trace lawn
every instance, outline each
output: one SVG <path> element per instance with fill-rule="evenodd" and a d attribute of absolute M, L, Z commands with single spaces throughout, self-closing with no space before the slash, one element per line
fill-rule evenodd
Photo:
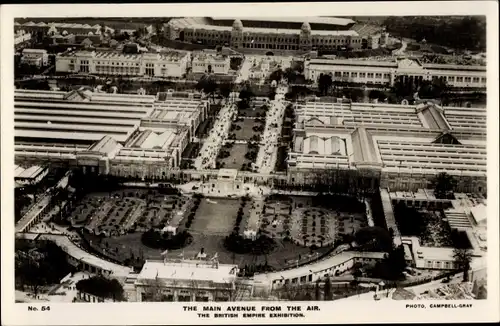
<path fill-rule="evenodd" d="M 233 228 L 235 221 L 238 209 L 240 205 L 240 201 L 235 199 L 215 198 L 210 199 L 208 198 L 203 198 L 198 209 L 197 209 L 195 217 L 189 231 L 192 234 L 200 233 L 206 235 L 229 235 Z"/>
<path fill-rule="evenodd" d="M 219 158 L 218 160 L 222 165 L 225 168 L 237 169 L 241 169 L 242 165 L 250 162 L 244 157 L 248 150 L 248 144 L 234 144 L 230 147 L 226 147 L 230 154 L 230 156 L 225 158 Z"/>
<path fill-rule="evenodd" d="M 251 139 L 253 135 L 258 134 L 260 133 L 253 130 L 254 125 L 255 126 L 260 126 L 263 124 L 258 122 L 253 119 L 241 119 L 233 123 L 233 126 L 235 126 L 235 129 L 230 132 L 235 134 L 235 139 L 238 140 L 243 140 L 247 141 Z"/>
<path fill-rule="evenodd" d="M 254 101 L 254 102 L 250 104 L 250 107 L 243 109 L 239 108 L 238 113 L 239 117 L 265 117 L 268 109 L 268 105 L 264 103 L 266 102 L 260 101 Z"/>

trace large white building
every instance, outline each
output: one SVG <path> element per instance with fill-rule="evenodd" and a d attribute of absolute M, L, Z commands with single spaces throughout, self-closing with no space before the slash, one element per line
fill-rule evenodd
<path fill-rule="evenodd" d="M 193 17 L 171 19 L 164 29 L 167 39 L 212 45 L 225 45 L 237 49 L 248 49 L 264 51 L 288 51 L 301 52 L 315 50 L 336 50 L 348 47 L 355 49 L 368 48 L 377 48 L 386 41 L 385 33 L 379 28 L 372 26 L 368 28 L 364 25 L 359 26 L 356 22 L 350 19 L 330 17 L 308 17 L 304 18 L 290 17 L 240 17 L 236 18 L 222 17 Z"/>
<path fill-rule="evenodd" d="M 294 145 L 288 157 L 288 177 L 290 182 L 300 184 L 312 182 L 316 172 L 328 169 L 339 170 L 348 173 L 358 173 L 365 176 L 373 188 L 378 186 L 395 190 L 415 190 L 419 188 L 428 188 L 431 181 L 437 173 L 446 172 L 458 180 L 458 191 L 486 193 L 486 117 L 487 113 L 485 108 L 473 108 L 439 107 L 433 104 L 423 104 L 412 106 L 380 104 L 307 102 L 296 109 L 297 121 L 294 132 Z"/>
<path fill-rule="evenodd" d="M 35 66 L 40 67 L 46 66 L 48 63 L 48 54 L 46 50 L 42 49 L 23 49 L 21 59 L 21 63 L 22 63 Z"/>
<path fill-rule="evenodd" d="M 137 292 L 137 302 L 149 301 L 153 295 L 157 301 L 159 296 L 161 301 L 233 301 L 237 290 L 236 283 L 238 269 L 238 265 L 220 264 L 214 260 L 207 261 L 197 260 L 157 261 L 153 261 L 147 260 L 141 271 L 137 276 L 135 283 L 135 287 Z"/>
<path fill-rule="evenodd" d="M 127 54 L 116 52 L 77 51 L 79 52 L 67 52 L 56 56 L 56 72 L 97 74 L 106 75 L 139 76 L 162 77 L 175 77 L 180 78 L 186 73 L 186 69 L 190 60 L 190 54 L 178 52 L 144 53 L 140 54 Z"/>
<path fill-rule="evenodd" d="M 193 54 L 192 65 L 192 73 L 205 73 L 224 74 L 228 74 L 230 67 L 230 58 L 224 55 L 220 55 L 216 53 L 205 52 L 201 52 Z"/>
<path fill-rule="evenodd" d="M 304 66 L 304 74 L 306 78 L 316 82 L 321 74 L 332 74 L 333 80 L 337 81 L 370 84 L 382 84 L 393 85 L 398 79 L 405 83 L 411 81 L 417 84 L 424 80 L 442 79 L 446 81 L 448 85 L 456 87 L 485 88 L 487 83 L 486 70 L 486 66 L 468 66 L 445 64 L 422 64 L 417 59 L 403 58 L 387 61 L 361 60 L 349 60 L 317 58 L 306 60 Z"/>
<path fill-rule="evenodd" d="M 171 170 L 179 167 L 182 153 L 192 139 L 199 125 L 207 116 L 207 103 L 200 99 L 170 96 L 162 100 L 146 95 L 105 94 L 79 90 L 70 92 L 38 91 L 17 90 L 15 96 L 15 114 L 16 160 L 23 162 L 43 162 L 47 161 L 81 167 L 90 172 L 140 178 L 162 178 Z"/>

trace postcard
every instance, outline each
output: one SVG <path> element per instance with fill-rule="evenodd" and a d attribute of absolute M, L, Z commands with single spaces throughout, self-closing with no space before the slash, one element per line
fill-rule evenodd
<path fill-rule="evenodd" d="M 451 322 L 498 321 L 498 56 L 498 3 L 489 1 L 452 2 L 133 4 L 10 5 L 1 7 L 2 191 L 2 322 L 7 325 L 236 324 L 274 324 L 396 322 Z"/>

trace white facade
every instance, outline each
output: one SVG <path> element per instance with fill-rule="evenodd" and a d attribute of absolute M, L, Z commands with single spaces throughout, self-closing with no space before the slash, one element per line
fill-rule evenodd
<path fill-rule="evenodd" d="M 36 66 L 40 67 L 45 66 L 48 64 L 48 54 L 46 50 L 40 49 L 24 49 L 22 53 L 21 62 L 27 64 Z"/>
<path fill-rule="evenodd" d="M 360 83 L 385 84 L 393 85 L 397 78 L 403 78 L 403 82 L 412 79 L 415 81 L 430 80 L 437 78 L 445 79 L 448 85 L 456 87 L 486 87 L 486 66 L 461 66 L 442 64 L 421 64 L 417 60 L 407 59 L 392 61 L 378 61 L 344 60 L 312 59 L 306 61 L 304 65 L 304 74 L 308 80 L 318 81 L 320 74 L 332 74 L 334 81 L 338 81 Z"/>
<path fill-rule="evenodd" d="M 136 280 L 135 285 L 137 293 L 137 301 L 159 300 L 164 301 L 233 301 L 236 289 L 235 285 L 237 277 L 238 269 L 238 265 L 220 264 L 215 260 L 208 261 L 200 260 L 180 260 L 176 261 L 146 261 Z M 151 295 L 157 296 L 157 298 L 151 298 Z"/>
<path fill-rule="evenodd" d="M 192 73 L 206 73 L 210 72 L 217 74 L 228 74 L 230 67 L 230 58 L 226 56 L 221 56 L 203 53 L 198 55 L 194 56 L 192 63 Z"/>
<path fill-rule="evenodd" d="M 81 73 L 99 74 L 108 75 L 145 76 L 158 77 L 175 77 L 180 78 L 185 74 L 190 55 L 185 53 L 176 53 L 178 52 L 165 53 L 122 54 L 114 52 L 90 52 L 82 51 L 69 54 L 65 54 L 56 56 L 56 72 Z"/>

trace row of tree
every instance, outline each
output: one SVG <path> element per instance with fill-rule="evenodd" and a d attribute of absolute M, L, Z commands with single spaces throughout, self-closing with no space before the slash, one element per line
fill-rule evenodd
<path fill-rule="evenodd" d="M 33 294 L 38 295 L 42 287 L 53 284 L 59 283 L 60 280 L 69 273 L 77 271 L 67 261 L 67 255 L 61 248 L 54 243 L 49 241 L 45 242 L 37 242 L 35 246 L 29 245 L 21 241 L 16 241 L 15 268 L 15 274 L 16 286 L 24 291 L 26 286 Z"/>
<path fill-rule="evenodd" d="M 420 41 L 424 39 L 428 42 L 451 47 L 457 49 L 463 49 L 485 51 L 486 47 L 486 18 L 478 16 L 447 17 L 427 16 L 418 16 L 410 17 L 407 16 L 403 17 L 389 17 L 383 22 L 389 33 L 403 37 L 414 39 Z"/>
<path fill-rule="evenodd" d="M 81 280 L 76 283 L 76 287 L 78 291 L 86 293 L 105 299 L 111 299 L 114 301 L 126 301 L 125 296 L 124 290 L 122 284 L 116 279 L 110 279 L 103 276 L 93 276 L 93 277 Z"/>

